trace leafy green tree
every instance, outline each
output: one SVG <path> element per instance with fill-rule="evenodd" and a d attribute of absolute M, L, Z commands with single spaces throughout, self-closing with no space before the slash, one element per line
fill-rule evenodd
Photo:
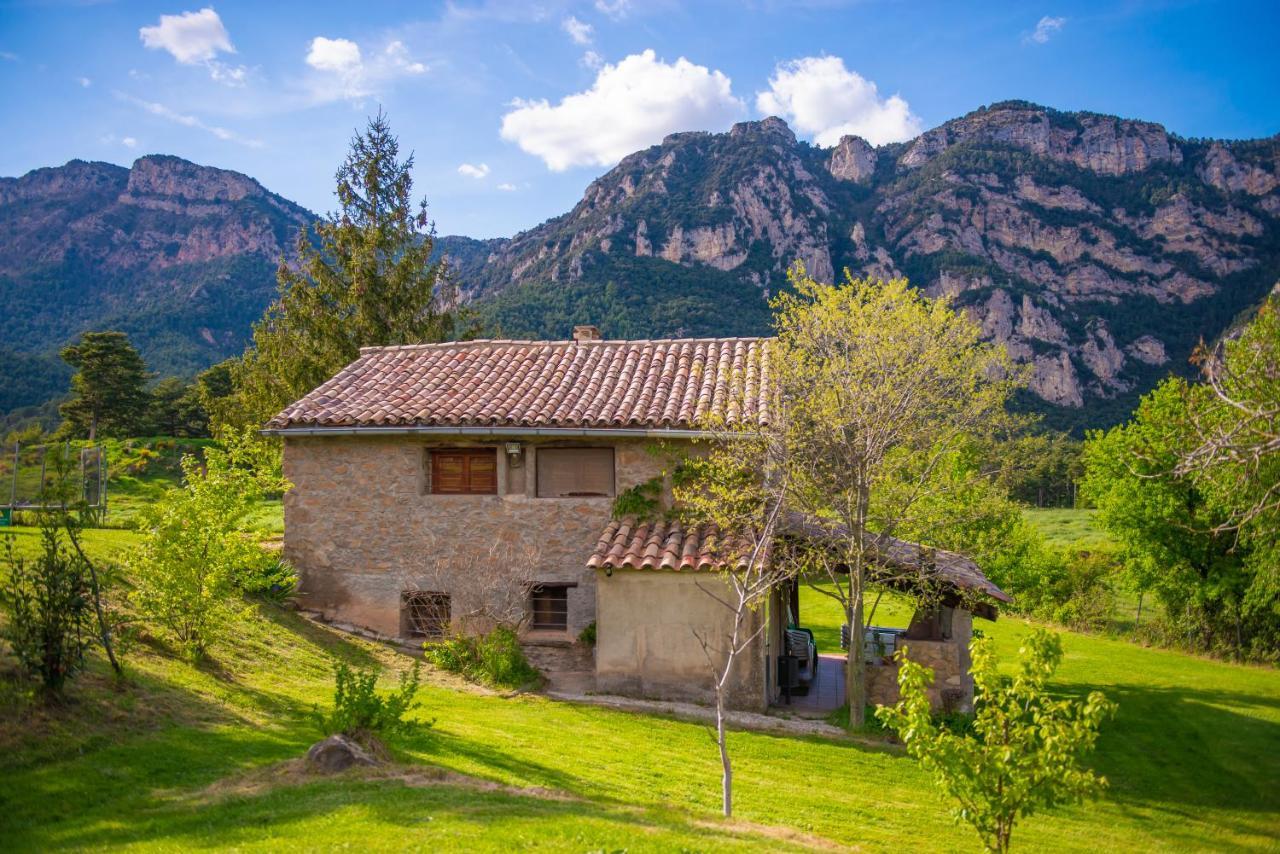
<path fill-rule="evenodd" d="M 1089 435 L 1084 450 L 1085 475 L 1080 484 L 1081 495 L 1097 508 L 1096 520 L 1120 544 L 1135 587 L 1142 592 L 1150 586 L 1181 633 L 1200 648 L 1233 647 L 1239 651 L 1250 635 L 1243 603 L 1256 578 L 1250 570 L 1249 551 L 1231 531 L 1222 528 L 1230 516 L 1194 478 L 1174 473 L 1182 454 L 1191 444 L 1189 409 L 1207 404 L 1207 389 L 1173 377 L 1144 397 L 1130 423 Z"/>
<path fill-rule="evenodd" d="M 958 802 L 955 818 L 973 826 L 988 851 L 1007 852 L 1016 822 L 1041 810 L 1095 796 L 1107 782 L 1082 765 L 1082 758 L 1094 748 L 1102 721 L 1113 713 L 1116 707 L 1099 692 L 1091 692 L 1083 702 L 1054 699 L 1046 687 L 1062 658 L 1060 638 L 1039 628 L 1027 637 L 1020 649 L 1018 671 L 1011 679 L 1000 674 L 990 640 L 981 637 L 972 643 L 972 668 L 976 689 L 972 734 L 952 731 L 933 719 L 927 691 L 934 673 L 898 652 L 900 699 L 895 706 L 878 708 L 877 717 L 901 737 L 910 755 L 932 773 L 938 785 Z"/>
<path fill-rule="evenodd" d="M 1273 658 L 1280 646 L 1280 458 L 1280 301 L 1272 298 L 1240 332 L 1211 351 L 1202 351 L 1204 383 L 1170 379 L 1145 396 L 1128 424 L 1090 435 L 1085 447 L 1085 473 L 1080 493 L 1098 508 L 1098 520 L 1123 546 L 1130 576 L 1139 593 L 1152 588 L 1181 635 L 1203 650 L 1231 649 L 1240 657 Z"/>
<path fill-rule="evenodd" d="M 260 577 L 277 572 L 278 564 L 255 541 L 247 529 L 246 518 L 264 487 L 262 480 L 243 464 L 237 445 L 227 449 L 207 448 L 203 463 L 191 454 L 182 459 L 184 487 L 170 490 L 159 501 L 142 511 L 143 540 L 128 562 L 135 585 L 133 598 L 139 612 L 174 638 L 188 657 L 199 660 L 223 633 L 240 608 L 237 594 L 254 590 Z"/>
<path fill-rule="evenodd" d="M 412 197 L 413 155 L 400 162 L 399 144 L 382 112 L 351 140 L 351 150 L 336 175 L 339 208 L 297 240 L 298 265 L 282 261 L 278 270 L 279 297 L 254 329 L 253 345 L 232 369 L 238 400 L 218 412 L 232 424 L 260 423 L 355 359 L 362 346 L 424 343 L 445 340 L 455 334 L 456 293 L 444 260 L 431 261 L 435 235 L 424 198 L 415 206 Z"/>
<path fill-rule="evenodd" d="M 927 510 L 923 499 L 944 489 L 940 471 L 979 434 L 1004 417 L 1004 405 L 1018 378 L 1003 348 L 982 343 L 979 327 L 943 300 L 928 299 L 903 281 L 847 280 L 839 286 L 817 283 L 797 264 L 790 276 L 794 290 L 775 299 L 777 341 L 771 352 L 770 380 L 778 396 L 779 418 L 771 419 L 771 455 L 787 474 L 770 481 L 785 486 L 787 511 L 800 514 L 822 530 L 825 547 L 812 552 L 813 567 L 830 582 L 817 589 L 838 599 L 852 626 L 847 683 L 851 727 L 864 722 L 863 600 L 877 535 L 896 535 Z"/>
<path fill-rule="evenodd" d="M 78 371 L 71 378 L 72 399 L 61 406 L 60 411 L 64 419 L 63 434 L 94 439 L 100 436 L 121 438 L 133 435 L 145 424 L 149 396 L 146 390 L 148 375 L 142 358 L 123 332 L 86 332 L 78 343 L 61 350 L 61 358 Z"/>
<path fill-rule="evenodd" d="M 175 377 L 168 377 L 159 381 L 151 390 L 149 417 L 151 431 L 161 435 L 192 438 L 208 436 L 208 416 L 202 400 L 199 383 L 187 384 Z"/>

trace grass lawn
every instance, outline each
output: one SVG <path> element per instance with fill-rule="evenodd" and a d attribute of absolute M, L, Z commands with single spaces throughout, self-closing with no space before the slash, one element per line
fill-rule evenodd
<path fill-rule="evenodd" d="M 1056 545 L 1102 545 L 1110 543 L 1108 535 L 1094 524 L 1095 511 L 1091 509 L 1057 508 L 1027 508 L 1023 512 L 1025 518 L 1034 525 L 1049 542 Z"/>
<path fill-rule="evenodd" d="M 128 653 L 128 684 L 116 688 L 96 657 L 62 709 L 34 710 L 15 697 L 12 678 L 0 678 L 0 783 L 0 849 L 55 850 L 102 847 L 171 850 L 218 846 L 262 850 L 358 847 L 364 850 L 542 848 L 553 850 L 781 850 L 860 846 L 868 850 L 977 850 L 975 834 L 951 824 L 946 805 L 914 763 L 895 746 L 869 741 L 732 733 L 738 819 L 718 819 L 719 773 L 716 751 L 706 726 L 522 696 L 505 698 L 429 673 L 419 715 L 436 720 L 434 728 L 392 742 L 404 766 L 393 776 L 305 777 L 279 764 L 300 756 L 317 737 L 307 716 L 313 704 L 329 701 L 331 660 L 404 667 L 403 656 L 307 622 L 292 612 L 264 606 L 236 626 L 206 665 L 190 666 L 153 641 L 139 643 Z M 1070 633 L 1057 685 L 1069 695 L 1099 687 L 1120 703 L 1120 713 L 1106 728 L 1095 763 L 1112 781 L 1104 800 L 1028 819 L 1015 834 L 1015 843 L 1029 850 L 1263 850 L 1280 835 L 1280 674 Z M 805 591 L 801 619 L 814 628 L 825 652 L 839 627 L 838 610 Z M 1009 661 L 1029 625 L 1003 618 L 981 625 Z M 129 532 L 103 532 L 94 550 L 127 547 Z M 902 608 L 893 604 L 875 622 L 894 622 Z"/>

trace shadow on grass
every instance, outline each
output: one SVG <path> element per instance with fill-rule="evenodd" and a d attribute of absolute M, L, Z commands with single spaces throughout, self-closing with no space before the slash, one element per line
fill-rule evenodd
<path fill-rule="evenodd" d="M 1280 721 L 1263 719 L 1258 713 L 1276 714 L 1277 709 L 1258 695 L 1191 688 L 1106 686 L 1104 693 L 1119 706 L 1116 716 L 1105 724 L 1091 764 L 1111 782 L 1109 797 L 1117 801 L 1156 802 L 1188 808 L 1206 807 L 1280 813 Z M 1082 696 L 1086 689 L 1071 692 Z"/>
<path fill-rule="evenodd" d="M 199 805 L 184 800 L 158 804 L 126 822 L 82 821 L 54 832 L 51 838 L 34 839 L 45 851 L 151 843 L 164 847 L 233 846 L 271 838 L 274 845 L 287 847 L 290 836 L 303 845 L 323 840 L 335 845 L 351 841 L 358 832 L 362 846 L 413 848 L 431 843 L 434 836 L 437 846 L 461 850 L 474 845 L 489 848 L 521 845 L 534 838 L 553 847 L 598 848 L 603 841 L 618 847 L 643 840 L 645 846 L 694 849 L 716 842 L 737 841 L 744 847 L 776 841 L 758 835 L 733 838 L 725 828 L 690 823 L 685 816 L 661 810 L 613 807 L 594 801 L 567 801 L 448 785 L 413 787 L 394 781 L 377 782 L 337 779 L 242 794 Z"/>

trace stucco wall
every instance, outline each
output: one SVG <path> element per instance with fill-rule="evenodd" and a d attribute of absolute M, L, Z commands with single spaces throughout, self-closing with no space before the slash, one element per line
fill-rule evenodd
<path fill-rule="evenodd" d="M 481 581 L 489 569 L 502 568 L 517 560 L 529 563 L 537 581 L 576 583 L 568 592 L 568 637 L 574 637 L 596 617 L 596 577 L 584 566 L 611 514 L 612 498 L 534 498 L 536 447 L 558 443 L 522 441 L 521 465 L 511 466 L 501 443 L 468 441 L 458 437 L 356 437 L 288 437 L 284 449 L 284 474 L 294 486 L 285 496 L 285 555 L 299 571 L 301 604 L 338 621 L 347 622 L 393 636 L 401 634 L 401 591 L 416 589 L 444 592 L 453 596 L 455 617 L 487 594 Z M 428 447 L 498 446 L 498 496 L 445 496 L 429 494 L 424 462 Z M 616 488 L 618 492 L 661 473 L 663 459 L 648 452 L 642 440 L 607 443 L 615 447 Z"/>
<path fill-rule="evenodd" d="M 714 638 L 725 637 L 732 626 L 732 612 L 698 587 L 725 583 L 706 573 L 643 571 L 615 571 L 610 578 L 598 572 L 597 585 L 598 618 L 596 657 L 596 685 L 598 691 L 653 698 L 707 702 L 713 700 L 712 673 L 694 630 Z M 764 709 L 766 696 L 763 637 L 739 656 L 730 682 L 728 701 L 733 708 Z M 752 615 L 745 631 L 749 634 L 766 615 L 762 611 Z"/>

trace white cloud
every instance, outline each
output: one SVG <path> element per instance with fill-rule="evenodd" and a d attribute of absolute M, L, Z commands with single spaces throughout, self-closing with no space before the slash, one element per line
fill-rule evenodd
<path fill-rule="evenodd" d="M 359 46 L 354 42 L 343 38 L 334 39 L 318 36 L 313 39 L 306 60 L 308 65 L 321 71 L 347 72 L 360 68 L 363 63 Z"/>
<path fill-rule="evenodd" d="M 1068 19 L 1061 17 L 1043 16 L 1038 22 L 1033 32 L 1024 38 L 1024 42 L 1032 42 L 1038 44 L 1043 44 L 1048 42 L 1052 36 L 1062 29 Z"/>
<path fill-rule="evenodd" d="M 615 20 L 618 20 L 626 16 L 630 10 L 631 4 L 630 0 L 595 0 L 594 6 L 597 11 Z"/>
<path fill-rule="evenodd" d="M 81 87 L 85 88 L 89 88 L 92 84 L 92 80 L 87 77 L 82 76 L 77 78 L 77 81 Z"/>
<path fill-rule="evenodd" d="M 570 16 L 562 21 L 562 28 L 570 37 L 575 44 L 582 45 L 590 45 L 593 39 L 593 28 L 591 24 L 582 21 L 573 16 Z"/>
<path fill-rule="evenodd" d="M 875 83 L 846 68 L 840 57 L 807 57 L 778 64 L 769 82 L 770 89 L 757 93 L 756 105 L 760 113 L 781 115 L 801 134 L 811 136 L 817 145 L 834 146 L 843 135 L 859 135 L 874 145 L 905 140 L 918 135 L 922 130 L 921 120 L 911 112 L 908 103 L 897 94 L 885 99 L 880 97 Z"/>
<path fill-rule="evenodd" d="M 331 39 L 319 35 L 312 40 L 305 62 L 321 74 L 314 87 L 314 100 L 327 101 L 339 98 L 359 99 L 376 93 L 382 85 L 396 78 L 426 73 L 428 69 L 424 63 L 413 60 L 403 42 L 396 40 L 391 41 L 381 50 L 367 56 L 357 43 L 343 38 Z"/>
<path fill-rule="evenodd" d="M 244 137 L 235 132 L 220 126 L 207 124 L 196 116 L 179 112 L 161 103 L 149 101 L 116 91 L 114 96 L 120 100 L 134 105 L 153 115 L 176 124 L 206 132 L 221 140 L 235 143 L 253 148 L 263 147 L 261 141 Z"/>
<path fill-rule="evenodd" d="M 7 51 L 0 51 L 0 59 L 13 62 L 18 62 L 20 58 L 17 54 Z"/>
<path fill-rule="evenodd" d="M 232 86 L 244 85 L 248 70 L 243 66 L 229 66 L 216 59 L 219 53 L 236 53 L 228 33 L 215 9 L 207 7 L 197 12 L 185 12 L 179 15 L 161 15 L 158 25 L 139 28 L 139 36 L 147 48 L 166 50 L 180 63 L 186 65 L 203 65 L 208 69 L 213 80 Z"/>
<path fill-rule="evenodd" d="M 497 189 L 501 191 L 509 192 L 513 192 L 518 190 L 517 186 L 511 183 L 504 182 L 497 185 Z"/>
<path fill-rule="evenodd" d="M 586 50 L 579 61 L 582 66 L 591 70 L 598 70 L 605 64 L 602 56 L 594 50 Z"/>
<path fill-rule="evenodd" d="M 211 8 L 204 8 L 197 12 L 185 12 L 179 15 L 161 15 L 158 25 L 140 28 L 139 34 L 146 48 L 167 50 L 180 64 L 198 64 L 214 59 L 219 52 L 235 53 L 229 35 L 217 13 Z"/>
<path fill-rule="evenodd" d="M 103 145 L 113 145 L 118 143 L 128 148 L 132 149 L 137 147 L 138 141 L 136 138 L 129 136 L 118 138 L 111 132 L 100 137 L 99 140 Z"/>
<path fill-rule="evenodd" d="M 487 164 L 483 163 L 476 165 L 468 163 L 463 163 L 457 168 L 457 172 L 463 176 L 478 179 L 484 179 L 490 172 L 490 168 Z"/>
<path fill-rule="evenodd" d="M 646 50 L 602 67 L 590 89 L 566 96 L 555 106 L 544 100 L 516 100 L 502 121 L 501 138 L 517 143 L 525 151 L 541 158 L 553 172 L 581 165 L 611 165 L 633 151 L 658 142 L 669 132 L 722 128 L 744 113 L 744 103 L 732 94 L 729 77 L 681 58 L 671 65 L 657 59 L 653 50 Z"/>

